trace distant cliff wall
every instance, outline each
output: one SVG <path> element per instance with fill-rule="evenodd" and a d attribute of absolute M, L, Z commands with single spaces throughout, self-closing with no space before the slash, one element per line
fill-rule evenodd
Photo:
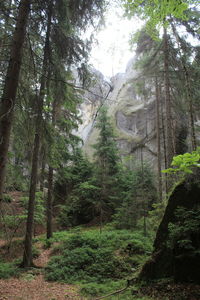
<path fill-rule="evenodd" d="M 148 161 L 152 165 L 157 158 L 156 133 L 155 129 L 156 124 L 155 115 L 155 95 L 151 95 L 145 98 L 137 93 L 134 83 L 140 74 L 134 70 L 134 59 L 129 62 L 125 73 L 120 73 L 113 77 L 110 82 L 104 81 L 102 76 L 99 73 L 101 87 L 99 90 L 94 86 L 95 95 L 96 94 L 100 95 L 99 99 L 86 101 L 82 106 L 83 123 L 79 129 L 84 142 L 83 150 L 88 157 L 91 159 L 94 151 L 92 145 L 95 144 L 98 136 L 98 131 L 95 127 L 95 122 L 98 112 L 99 107 L 103 104 L 107 105 L 108 109 L 108 113 L 111 119 L 120 153 L 122 157 L 128 157 L 136 160 L 141 158 L 141 151 L 144 160 Z M 90 92 L 90 98 L 92 98 L 92 94 Z"/>

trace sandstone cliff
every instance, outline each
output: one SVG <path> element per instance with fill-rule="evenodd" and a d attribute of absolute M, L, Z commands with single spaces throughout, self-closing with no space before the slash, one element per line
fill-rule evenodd
<path fill-rule="evenodd" d="M 120 73 L 113 77 L 110 82 L 104 81 L 102 76 L 98 72 L 99 81 L 98 79 L 99 89 L 96 82 L 91 93 L 87 93 L 86 101 L 83 104 L 81 108 L 83 119 L 83 123 L 79 129 L 80 134 L 84 141 L 84 145 L 83 149 L 88 157 L 92 158 L 93 150 L 92 146 L 96 141 L 98 135 L 98 131 L 95 127 L 95 120 L 98 114 L 99 107 L 103 104 L 108 105 L 108 111 L 116 136 L 116 140 L 122 157 L 127 157 L 134 159 L 140 159 L 142 150 L 143 158 L 153 165 L 157 155 L 156 145 L 155 120 L 155 96 L 152 94 L 145 98 L 137 93 L 134 82 L 138 79 L 139 73 L 134 70 L 134 58 L 128 63 L 126 73 Z"/>

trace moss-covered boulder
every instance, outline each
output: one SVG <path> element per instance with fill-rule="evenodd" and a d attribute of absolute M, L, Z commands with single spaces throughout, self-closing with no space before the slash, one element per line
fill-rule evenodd
<path fill-rule="evenodd" d="M 154 245 L 154 250 L 151 258 L 144 266 L 139 277 L 140 280 L 153 280 L 162 278 L 171 277 L 177 282 L 191 282 L 200 283 L 200 278 L 199 274 L 200 268 L 200 185 L 192 180 L 189 182 L 185 182 L 177 186 L 171 195 L 169 199 L 163 219 L 158 229 Z"/>

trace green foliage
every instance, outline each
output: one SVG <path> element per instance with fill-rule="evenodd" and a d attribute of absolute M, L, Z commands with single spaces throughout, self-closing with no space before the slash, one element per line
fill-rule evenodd
<path fill-rule="evenodd" d="M 80 291 L 82 295 L 86 296 L 90 295 L 89 296 L 95 297 L 93 296 L 105 295 L 110 293 L 116 290 L 118 290 L 126 286 L 126 281 L 124 280 L 115 281 L 107 280 L 106 283 L 103 284 L 99 283 L 92 283 L 82 284 L 81 287 Z"/>
<path fill-rule="evenodd" d="M 26 215 L 11 215 L 5 214 L 7 215 L 4 215 L 3 221 L 6 226 L 11 229 L 13 229 L 17 228 L 19 224 L 23 221 L 25 221 L 26 217 Z"/>
<path fill-rule="evenodd" d="M 42 192 L 36 192 L 35 203 L 34 221 L 37 224 L 44 224 L 45 218 L 45 209 L 44 196 Z M 28 207 L 28 202 L 29 198 L 27 197 L 21 197 L 20 201 L 22 206 L 25 208 L 25 214 L 18 217 L 22 218 L 26 218 L 27 214 L 26 214 Z"/>
<path fill-rule="evenodd" d="M 65 250 L 63 250 L 62 255 L 53 257 L 50 262 L 46 270 L 46 278 L 49 280 L 56 280 L 71 283 L 78 281 L 83 281 L 87 282 L 94 281 L 101 282 L 109 278 L 113 278 L 118 279 L 124 277 L 130 269 L 121 258 L 114 256 L 112 249 L 107 248 L 103 247 L 99 247 L 96 243 L 91 243 L 91 240 L 88 241 L 86 240 L 79 242 L 78 240 L 80 236 L 78 236 L 75 243 L 68 240 L 69 245 L 65 242 Z M 78 244 L 79 247 L 73 247 Z"/>
<path fill-rule="evenodd" d="M 112 230 L 104 231 L 101 235 L 95 230 L 84 232 L 77 234 L 69 235 L 61 245 L 56 248 L 55 256 L 52 257 L 45 271 L 45 275 L 48 280 L 56 280 L 69 283 L 81 282 L 85 284 L 94 283 L 93 287 L 94 289 L 93 293 L 98 293 L 101 288 L 100 286 L 95 287 L 95 284 L 100 284 L 105 283 L 108 281 L 116 281 L 112 283 L 117 286 L 117 283 L 120 279 L 130 275 L 133 261 L 127 259 L 128 256 L 133 257 L 142 253 L 145 255 L 151 251 L 151 243 L 149 239 L 145 238 L 139 233 L 133 233 L 125 230 L 121 231 Z M 131 247 L 132 251 L 128 251 L 129 247 Z M 85 293 L 87 289 L 85 285 L 84 285 Z M 139 264 L 139 260 L 138 258 L 137 267 Z"/>
<path fill-rule="evenodd" d="M 101 222 L 109 219 L 120 200 L 118 190 L 119 176 L 119 157 L 116 144 L 114 140 L 113 130 L 107 115 L 107 109 L 103 107 L 99 115 L 98 121 L 96 126 L 99 130 L 99 137 L 97 143 L 93 146 L 96 150 L 95 155 L 95 161 L 92 165 L 86 158 L 84 158 L 79 149 L 75 149 L 74 153 L 71 157 L 71 166 L 63 168 L 59 173 L 59 180 L 58 188 L 64 186 L 68 189 L 67 194 L 64 195 L 66 199 L 66 204 L 62 204 L 58 221 L 62 227 L 67 227 L 86 223 L 97 217 L 101 218 Z M 62 186 L 59 183 L 63 183 Z"/>
<path fill-rule="evenodd" d="M 148 1 L 138 0 L 134 1 L 130 0 L 123 0 L 124 5 L 127 16 L 130 18 L 135 15 L 139 15 L 143 20 L 147 21 L 147 29 L 150 34 L 155 38 L 155 33 L 158 33 L 154 29 L 164 24 L 167 25 L 168 17 L 173 17 L 184 20 L 187 20 L 187 16 L 186 11 L 190 3 L 194 3 L 194 1 L 192 0 L 179 1 L 175 0 L 161 0 L 163 1 L 155 0 L 146 0 Z"/>
<path fill-rule="evenodd" d="M 164 214 L 166 208 L 167 202 L 168 201 L 161 201 L 163 202 L 155 203 L 152 205 L 153 209 L 148 213 L 147 225 L 150 230 L 151 228 L 151 231 L 157 232 L 158 226 L 159 226 Z"/>
<path fill-rule="evenodd" d="M 15 276 L 19 273 L 18 272 L 16 265 L 12 263 L 4 263 L 0 261 L 0 279 L 7 279 L 11 277 Z"/>
<path fill-rule="evenodd" d="M 122 202 L 116 210 L 113 220 L 115 227 L 120 229 L 125 228 L 129 229 L 136 228 L 139 219 L 151 209 L 152 205 L 156 198 L 156 192 L 152 170 L 145 164 L 141 169 L 141 166 L 135 166 L 132 171 L 125 169 L 121 170 L 119 183 L 120 182 L 119 192 L 122 200 Z"/>
<path fill-rule="evenodd" d="M 70 167 L 65 167 L 60 170 L 58 174 L 58 179 L 56 183 L 56 192 L 59 196 L 59 198 L 56 198 L 56 202 L 58 202 L 60 198 L 65 199 L 64 204 L 57 205 L 61 210 L 57 219 L 59 225 L 63 228 L 69 227 L 89 222 L 94 215 L 94 210 L 95 210 L 93 202 L 98 194 L 98 188 L 95 184 L 95 178 L 93 175 L 92 164 L 85 158 L 83 156 L 79 148 L 75 150 L 71 158 L 71 163 Z"/>
<path fill-rule="evenodd" d="M 11 162 L 9 162 L 8 165 L 6 179 L 6 189 L 9 190 L 13 190 L 24 191 L 27 189 L 28 185 L 27 177 L 23 175 L 23 167 L 21 162 L 21 165 L 14 164 Z"/>
<path fill-rule="evenodd" d="M 12 198 L 9 194 L 3 194 L 3 202 L 10 203 L 11 203 L 13 199 Z"/>
<path fill-rule="evenodd" d="M 200 147 L 198 147 L 197 150 L 194 151 L 190 153 L 187 153 L 173 157 L 172 163 L 170 164 L 174 167 L 161 171 L 164 173 L 168 173 L 172 174 L 174 173 L 178 173 L 181 175 L 192 174 L 193 172 L 194 167 L 200 167 L 200 163 L 199 165 L 200 159 Z"/>
<path fill-rule="evenodd" d="M 83 156 L 80 150 L 75 148 L 71 157 L 71 161 L 69 165 L 64 167 L 59 170 L 56 186 L 56 194 L 59 195 L 58 199 L 65 199 L 64 203 L 59 204 L 60 212 L 57 219 L 60 226 L 64 228 L 87 223 L 96 218 L 100 225 L 111 220 L 112 215 L 115 214 L 114 219 L 117 228 L 132 228 L 136 227 L 138 221 L 143 215 L 147 213 L 155 199 L 156 193 L 152 173 L 149 167 L 144 162 L 143 166 L 135 164 L 133 171 L 131 171 L 119 164 L 119 156 L 111 124 L 107 112 L 107 108 L 103 107 L 99 113 L 99 117 L 96 126 L 99 130 L 99 138 L 94 146 L 95 150 L 95 160 L 92 164 Z"/>
<path fill-rule="evenodd" d="M 199 251 L 200 244 L 199 240 L 200 234 L 199 236 L 200 224 L 200 208 L 189 210 L 183 207 L 178 207 L 175 213 L 177 221 L 169 224 L 169 233 L 168 246 L 172 249 L 176 248 L 181 249 L 184 251 L 189 251 L 193 253 L 194 254 Z"/>
<path fill-rule="evenodd" d="M 104 284 L 92 283 L 85 284 L 81 284 L 81 286 L 80 293 L 84 296 L 88 296 L 92 297 L 88 299 L 95 299 L 93 298 L 99 296 L 103 295 L 104 296 L 112 293 L 122 289 L 126 287 L 126 281 L 124 280 L 115 281 L 107 280 Z M 143 297 L 133 296 L 131 287 L 125 291 L 121 292 L 121 293 L 106 297 L 105 299 L 110 300 L 114 300 L 118 299 L 123 300 L 131 300 L 135 299 L 136 300 L 151 300 L 152 298 L 147 297 Z"/>
<path fill-rule="evenodd" d="M 118 170 L 119 155 L 116 143 L 114 139 L 115 135 L 114 137 L 113 129 L 111 125 L 110 120 L 107 114 L 107 110 L 108 110 L 106 106 L 103 106 L 99 112 L 99 114 L 96 126 L 99 130 L 99 136 L 95 145 L 92 146 L 96 149 L 95 153 L 96 161 L 99 166 L 100 170 L 106 175 L 108 174 L 111 175 L 115 174 Z"/>

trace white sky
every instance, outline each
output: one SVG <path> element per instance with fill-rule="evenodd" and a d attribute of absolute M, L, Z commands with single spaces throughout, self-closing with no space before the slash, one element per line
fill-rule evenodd
<path fill-rule="evenodd" d="M 129 39 L 130 41 L 130 35 L 134 34 L 142 25 L 142 21 L 135 17 L 130 20 L 126 20 L 128 19 L 122 16 L 124 12 L 122 8 L 112 2 L 111 6 L 107 11 L 105 15 L 105 28 L 99 32 L 95 34 L 98 44 L 94 44 L 91 53 L 90 63 L 106 77 L 111 77 L 120 72 L 125 72 L 126 66 L 128 62 L 134 55 L 134 50 L 130 51 Z M 189 40 L 191 43 L 191 39 L 194 45 L 199 43 L 199 41 L 196 41 L 190 37 Z"/>
<path fill-rule="evenodd" d="M 130 49 L 129 43 L 130 35 L 134 33 L 138 30 L 142 23 L 141 21 L 136 19 L 128 20 L 123 16 L 123 12 L 122 8 L 113 6 L 112 8 L 109 8 L 105 16 L 105 28 L 98 32 L 95 36 L 99 44 L 94 44 L 92 49 L 90 63 L 105 76 L 110 77 L 114 75 L 119 72 L 124 72 L 126 68 L 128 62 L 134 55 L 134 51 Z"/>

